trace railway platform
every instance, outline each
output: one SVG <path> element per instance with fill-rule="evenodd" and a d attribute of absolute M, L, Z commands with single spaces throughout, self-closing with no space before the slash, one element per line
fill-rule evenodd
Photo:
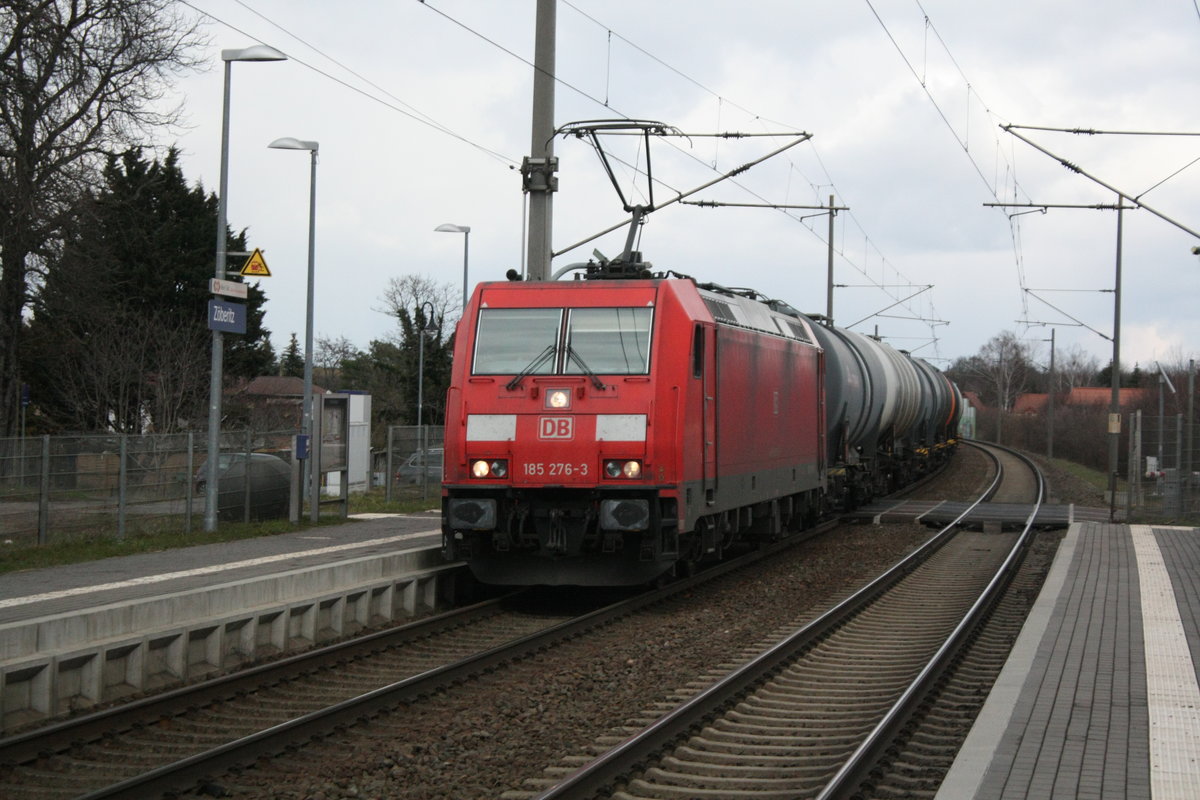
<path fill-rule="evenodd" d="M 454 592 L 462 565 L 444 563 L 440 551 L 440 517 L 436 514 L 383 515 L 286 534 L 182 548 L 0 575 L 0 734 L 18 726 L 170 684 L 229 669 L 251 661 L 338 638 L 363 627 L 436 609 Z"/>
<path fill-rule="evenodd" d="M 1076 521 L 1067 531 L 1041 592 L 1001 674 L 939 792 L 936 800 L 1022 800 L 1042 798 L 1181 800 L 1200 797 L 1200 697 L 1196 667 L 1200 662 L 1200 529 Z"/>
<path fill-rule="evenodd" d="M 271 651 L 305 646 L 388 614 L 400 616 L 437 603 L 436 576 L 450 577 L 457 566 L 440 563 L 436 514 L 389 517 L 283 535 L 0 576 L 0 734 L 26 723 L 237 664 Z M 938 800 L 1026 800 L 1030 798 L 1200 798 L 1200 691 L 1195 664 L 1200 664 L 1200 530 L 1075 520 L 1069 526 L 1041 592 L 1004 669 L 937 796 Z"/>

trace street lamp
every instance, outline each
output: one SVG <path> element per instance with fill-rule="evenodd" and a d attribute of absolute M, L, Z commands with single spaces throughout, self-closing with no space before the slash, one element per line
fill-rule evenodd
<path fill-rule="evenodd" d="M 227 266 L 227 202 L 231 65 L 235 61 L 280 61 L 288 59 L 283 53 L 265 45 L 255 45 L 247 48 L 222 50 L 221 55 L 224 65 L 223 106 L 215 264 L 215 279 L 225 279 Z M 213 329 L 210 383 L 210 397 L 204 525 L 205 532 L 213 532 L 217 529 L 221 407 L 223 376 L 223 336 L 221 331 Z"/>
<path fill-rule="evenodd" d="M 421 314 L 426 320 L 424 325 L 418 332 L 419 348 L 417 418 L 419 448 L 422 476 L 422 497 L 426 498 L 428 485 L 425 464 L 428 458 L 425 435 L 422 418 L 423 414 L 423 383 L 424 361 L 424 342 L 427 335 L 431 337 L 437 333 L 437 328 L 433 319 L 435 311 L 432 302 L 426 301 L 420 306 Z"/>
<path fill-rule="evenodd" d="M 302 432 L 308 439 L 308 460 L 306 464 L 310 507 L 310 520 L 315 523 L 319 521 L 319 471 L 312 469 L 318 443 L 312 441 L 313 400 L 312 396 L 314 291 L 315 269 L 315 227 L 316 171 L 319 143 L 315 141 L 301 140 L 289 137 L 273 140 L 267 147 L 277 149 L 310 151 L 310 187 L 307 280 L 305 357 L 303 383 Z"/>
<path fill-rule="evenodd" d="M 437 232 L 445 232 L 464 233 L 463 278 L 463 290 L 462 297 L 463 309 L 466 306 L 468 293 L 468 251 L 469 235 L 471 227 L 447 223 L 438 226 L 435 230 Z"/>

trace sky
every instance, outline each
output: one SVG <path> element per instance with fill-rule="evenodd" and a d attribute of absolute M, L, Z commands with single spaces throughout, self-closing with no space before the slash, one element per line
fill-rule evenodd
<path fill-rule="evenodd" d="M 1117 262 L 1121 259 L 1121 366 L 1184 363 L 1200 353 L 1200 169 L 1200 12 L 1196 0 L 1010 0 L 1004 3 L 892 0 L 833 3 L 804 0 L 558 0 L 555 124 L 622 117 L 663 122 L 688 135 L 650 142 L 655 202 L 661 205 L 809 133 L 812 138 L 688 199 L 736 204 L 716 208 L 672 203 L 648 215 L 637 245 L 652 266 L 779 299 L 804 312 L 826 312 L 828 215 L 784 206 L 839 205 L 833 233 L 835 323 L 874 335 L 943 367 L 1007 330 L 1028 341 L 1041 363 L 1049 362 L 1051 329 L 1059 359 L 1075 352 L 1107 364 L 1112 355 Z M 223 75 L 220 50 L 265 43 L 289 54 L 288 62 L 231 64 L 228 221 L 263 252 L 272 276 L 262 279 L 273 343 L 280 352 L 294 333 L 304 341 L 309 205 L 309 153 L 266 148 L 280 136 L 317 141 L 314 322 L 316 337 L 344 338 L 360 349 L 397 333 L 382 298 L 390 279 L 418 275 L 462 292 L 464 235 L 434 231 L 442 223 L 468 226 L 469 286 L 521 269 L 526 240 L 519 161 L 530 153 L 535 0 L 355 0 L 189 0 L 179 8 L 204 26 L 209 70 L 180 78 L 164 100 L 183 111 L 183 124 L 154 143 L 180 148 L 185 176 L 212 191 L 218 186 Z M 559 190 L 554 196 L 554 269 L 623 250 L 626 229 L 590 239 L 628 217 L 592 146 L 577 138 L 558 138 Z M 645 152 L 633 137 L 605 140 L 623 161 L 616 173 L 625 196 L 646 203 Z M 712 137 L 726 131 L 787 136 Z M 1136 200 L 1118 215 L 1118 191 Z"/>

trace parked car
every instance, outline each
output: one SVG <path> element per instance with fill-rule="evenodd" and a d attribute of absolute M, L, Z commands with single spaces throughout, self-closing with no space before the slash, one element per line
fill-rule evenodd
<path fill-rule="evenodd" d="M 395 480 L 398 484 L 416 485 L 425 482 L 432 484 L 440 484 L 443 476 L 443 448 L 431 448 L 425 451 L 416 451 L 407 458 L 396 471 Z"/>
<path fill-rule="evenodd" d="M 250 518 L 255 519 L 267 519 L 287 516 L 290 497 L 291 465 L 283 459 L 267 453 L 250 453 L 249 467 L 250 497 Z M 246 499 L 247 453 L 222 453 L 219 457 L 218 515 L 222 519 L 237 520 L 244 518 Z M 197 493 L 204 496 L 207 485 L 207 460 L 196 471 L 195 484 Z"/>

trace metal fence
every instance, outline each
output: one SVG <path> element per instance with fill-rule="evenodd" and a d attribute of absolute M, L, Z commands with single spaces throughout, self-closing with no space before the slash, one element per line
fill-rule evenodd
<path fill-rule="evenodd" d="M 188 433 L 168 435 L 95 435 L 0 438 L 0 544 L 43 544 L 98 537 L 124 538 L 129 533 L 160 531 L 188 533 L 202 527 L 205 497 L 197 491 L 197 478 L 202 477 L 207 455 L 207 441 L 203 434 Z M 291 440 L 296 430 L 263 432 L 222 432 L 220 446 L 223 457 L 254 453 L 267 453 L 291 463 Z M 245 491 L 228 491 L 224 479 L 221 484 L 220 511 L 223 518 L 249 518 L 251 509 L 250 470 L 242 470 Z"/>
<path fill-rule="evenodd" d="M 387 501 L 430 498 L 439 495 L 442 478 L 444 433 L 443 426 L 388 426 L 386 447 L 376 460 L 376 472 L 382 471 Z"/>
<path fill-rule="evenodd" d="M 1149 407 L 1122 414 L 1117 463 L 1117 493 L 1115 499 L 1106 494 L 1104 502 L 1122 519 L 1156 521 L 1186 518 L 1193 525 L 1200 514 L 1200 423 L 1188 424 L 1188 414 Z M 1015 414 L 998 415 L 994 408 L 979 411 L 978 437 L 1035 453 L 1046 454 L 1077 463 L 1107 475 L 1109 467 L 1108 409 L 1104 407 L 1060 408 L 1055 428 L 1049 428 L 1045 415 Z"/>
<path fill-rule="evenodd" d="M 0 438 L 0 544 L 45 544 L 149 532 L 189 533 L 203 528 L 205 497 L 198 484 L 206 478 L 207 438 L 203 432 L 182 434 L 133 436 L 113 434 Z M 440 491 L 443 435 L 442 426 L 389 426 L 385 449 L 372 453 L 373 486 L 385 488 L 387 502 L 437 498 Z M 291 465 L 291 442 L 296 430 L 223 432 L 220 441 L 222 466 L 245 453 L 244 463 L 251 463 L 250 454 L 270 454 Z M 251 470 L 240 469 L 235 477 L 222 479 L 217 497 L 221 520 L 249 520 L 262 508 Z"/>
<path fill-rule="evenodd" d="M 1126 417 L 1129 434 L 1129 492 L 1124 499 L 1127 509 L 1135 514 L 1174 518 L 1200 514 L 1200 475 L 1196 470 L 1200 465 L 1200 453 L 1196 452 L 1195 425 L 1188 425 L 1184 414 L 1165 415 L 1136 411 Z"/>

